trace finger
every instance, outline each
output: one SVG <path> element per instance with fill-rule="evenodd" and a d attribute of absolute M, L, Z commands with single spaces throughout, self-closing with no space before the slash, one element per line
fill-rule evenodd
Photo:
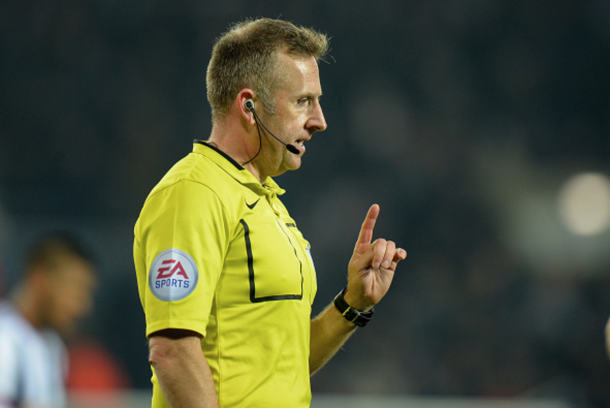
<path fill-rule="evenodd" d="M 392 241 L 387 241 L 385 252 L 383 258 L 381 265 L 382 268 L 387 269 L 390 267 L 391 263 L 392 262 L 396 252 L 396 246 L 394 242 Z"/>
<path fill-rule="evenodd" d="M 394 256 L 394 260 L 398 262 L 398 261 L 403 260 L 407 258 L 407 253 L 404 249 L 400 248 L 397 248 L 395 253 Z"/>
<path fill-rule="evenodd" d="M 379 205 L 375 204 L 370 207 L 370 208 L 362 225 L 356 245 L 357 246 L 363 244 L 370 244 L 372 240 L 374 227 L 375 227 L 377 217 L 378 217 L 380 210 Z"/>
<path fill-rule="evenodd" d="M 397 266 L 399 262 L 405 259 L 406 259 L 407 255 L 406 251 L 402 248 L 398 248 L 395 252 L 391 263 L 389 268 L 387 268 L 395 271 Z"/>
<path fill-rule="evenodd" d="M 372 265 L 374 269 L 379 269 L 384 258 L 386 252 L 387 242 L 385 239 L 380 238 L 374 242 L 372 246 L 373 254 Z"/>

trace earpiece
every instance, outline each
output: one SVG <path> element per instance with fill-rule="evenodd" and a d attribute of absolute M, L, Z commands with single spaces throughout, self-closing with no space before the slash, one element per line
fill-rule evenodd
<path fill-rule="evenodd" d="M 245 106 L 248 110 L 253 111 L 254 109 L 254 101 L 251 99 L 249 99 L 245 101 Z"/>

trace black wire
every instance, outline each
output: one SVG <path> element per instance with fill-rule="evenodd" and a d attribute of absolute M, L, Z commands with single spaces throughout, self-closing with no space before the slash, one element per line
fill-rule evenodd
<path fill-rule="evenodd" d="M 260 129 L 258 121 L 259 120 L 255 120 L 257 127 L 259 138 L 259 147 L 258 151 L 254 157 L 253 157 L 249 160 L 240 164 L 243 166 L 253 161 L 259 154 L 262 148 L 262 138 Z M 255 112 L 256 119 L 258 117 Z"/>
<path fill-rule="evenodd" d="M 280 140 L 270 131 L 269 130 L 260 119 L 256 111 L 252 106 L 251 112 L 255 115 L 256 122 L 258 127 L 259 122 L 261 126 L 271 135 L 275 138 L 282 143 L 284 143 Z M 260 133 L 260 128 L 259 130 L 259 135 Z"/>

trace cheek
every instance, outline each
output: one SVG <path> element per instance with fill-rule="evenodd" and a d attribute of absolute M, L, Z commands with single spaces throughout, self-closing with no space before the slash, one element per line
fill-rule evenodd
<path fill-rule="evenodd" d="M 75 285 L 68 284 L 61 288 L 61 290 L 57 290 L 54 294 L 54 300 L 53 302 L 55 311 L 60 314 L 59 319 L 67 318 L 76 318 L 87 312 L 91 306 L 91 295 L 88 291 Z"/>

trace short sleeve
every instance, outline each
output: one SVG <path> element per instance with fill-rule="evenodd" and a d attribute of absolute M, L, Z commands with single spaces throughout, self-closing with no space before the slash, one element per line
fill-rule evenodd
<path fill-rule="evenodd" d="M 140 297 L 146 316 L 146 336 L 163 329 L 186 329 L 205 335 L 215 290 L 223 267 L 223 261 L 228 248 L 229 230 L 225 208 L 216 193 L 204 184 L 183 180 L 156 192 L 147 199 L 135 229 L 134 256 Z"/>

